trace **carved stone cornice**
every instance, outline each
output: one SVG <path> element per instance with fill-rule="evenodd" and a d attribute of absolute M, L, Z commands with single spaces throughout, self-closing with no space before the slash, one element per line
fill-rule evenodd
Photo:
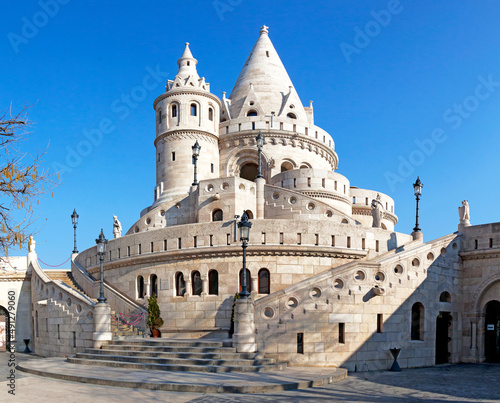
<path fill-rule="evenodd" d="M 187 95 L 204 96 L 213 100 L 218 103 L 219 107 L 222 105 L 219 98 L 213 94 L 205 90 L 197 90 L 193 88 L 180 87 L 179 89 L 174 88 L 162 94 L 156 98 L 153 104 L 154 109 L 156 109 L 157 104 L 164 99 L 178 95 Z"/>
<path fill-rule="evenodd" d="M 351 205 L 351 200 L 347 197 L 338 195 L 334 193 L 318 191 L 304 191 L 300 190 L 299 192 L 307 196 L 317 198 L 326 198 L 334 200 L 343 202 L 349 205 Z"/>
<path fill-rule="evenodd" d="M 500 248 L 492 248 L 490 249 L 482 249 L 463 251 L 459 252 L 459 256 L 464 260 L 472 260 L 487 259 L 491 259 L 500 258 Z"/>
<path fill-rule="evenodd" d="M 208 141 L 216 145 L 218 144 L 218 138 L 214 134 L 204 131 L 200 130 L 186 129 L 187 130 L 181 129 L 176 130 L 174 129 L 163 133 L 157 136 L 154 142 L 154 146 L 156 147 L 158 143 L 162 142 L 171 141 L 181 140 L 186 139 L 193 140 L 201 140 Z"/>

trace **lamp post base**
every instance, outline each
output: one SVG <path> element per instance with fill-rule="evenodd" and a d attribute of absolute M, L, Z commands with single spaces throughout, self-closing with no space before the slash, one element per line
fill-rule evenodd
<path fill-rule="evenodd" d="M 411 234 L 413 238 L 413 240 L 423 239 L 423 233 L 420 231 L 415 231 Z"/>

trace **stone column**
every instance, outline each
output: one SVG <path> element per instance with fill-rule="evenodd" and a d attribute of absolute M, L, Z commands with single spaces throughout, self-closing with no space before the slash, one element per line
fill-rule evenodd
<path fill-rule="evenodd" d="M 208 285 L 209 287 L 208 280 L 208 276 L 204 276 L 203 278 L 202 276 L 202 291 L 201 295 L 208 295 Z"/>
<path fill-rule="evenodd" d="M 264 187 L 266 182 L 264 178 L 257 178 L 255 179 L 256 187 L 256 207 L 257 211 L 256 218 L 259 219 L 264 219 L 265 198 L 264 197 Z"/>
<path fill-rule="evenodd" d="M 145 299 L 149 297 L 150 295 L 150 282 L 149 278 L 144 280 L 144 289 L 145 293 L 144 297 Z"/>
<path fill-rule="evenodd" d="M 186 291 L 185 295 L 188 296 L 192 296 L 192 286 L 191 277 L 189 274 L 188 276 L 185 280 L 186 287 Z"/>
<path fill-rule="evenodd" d="M 249 298 L 244 299 L 237 299 L 235 306 L 235 319 L 234 327 L 235 331 L 233 335 L 233 347 L 235 347 L 237 352 L 256 352 L 257 348 L 255 334 L 255 323 L 254 319 L 255 311 L 254 302 Z"/>
<path fill-rule="evenodd" d="M 251 287 L 252 291 L 251 293 L 256 295 L 257 293 L 258 295 L 258 276 L 253 276 L 251 279 Z"/>
<path fill-rule="evenodd" d="M 110 318 L 111 310 L 110 305 L 106 303 L 97 303 L 94 308 L 94 330 L 93 334 L 94 348 L 99 349 L 108 342 L 112 340 L 111 325 L 111 316 Z"/>

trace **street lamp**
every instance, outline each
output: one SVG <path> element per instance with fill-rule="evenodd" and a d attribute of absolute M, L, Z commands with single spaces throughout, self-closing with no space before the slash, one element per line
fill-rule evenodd
<path fill-rule="evenodd" d="M 256 140 L 258 151 L 258 174 L 256 178 L 263 178 L 263 176 L 261 172 L 261 160 L 262 148 L 264 144 L 264 137 L 261 132 L 260 130 L 259 133 L 257 137 L 256 136 Z"/>
<path fill-rule="evenodd" d="M 106 249 L 107 240 L 104 235 L 102 228 L 98 239 L 96 239 L 97 248 L 97 252 L 99 256 L 100 264 L 100 293 L 98 299 L 97 298 L 98 303 L 105 303 L 107 299 L 105 298 L 104 293 L 104 285 L 103 287 L 104 275 L 103 266 L 104 256 Z"/>
<path fill-rule="evenodd" d="M 78 222 L 79 215 L 77 213 L 75 208 L 71 216 L 72 221 L 74 229 L 74 249 L 72 253 L 78 253 L 77 247 L 76 234 L 76 230 Z"/>
<path fill-rule="evenodd" d="M 416 197 L 416 224 L 413 230 L 415 232 L 420 232 L 421 230 L 419 227 L 419 221 L 418 223 L 419 217 L 419 202 L 421 193 L 423 186 L 422 182 L 420 180 L 418 176 L 416 181 L 413 185 L 414 189 L 414 193 Z"/>
<path fill-rule="evenodd" d="M 199 183 L 197 179 L 197 162 L 200 152 L 201 147 L 198 143 L 198 141 L 196 141 L 194 145 L 192 147 L 192 155 L 194 167 L 194 181 L 192 184 L 193 186 L 197 186 Z"/>
<path fill-rule="evenodd" d="M 243 273 L 242 290 L 239 296 L 244 299 L 248 298 L 250 294 L 248 293 L 247 288 L 246 262 L 246 250 L 248 243 L 250 230 L 252 223 L 248 221 L 248 216 L 245 210 L 238 225 L 240 236 L 240 240 L 242 241 L 243 257 Z"/>

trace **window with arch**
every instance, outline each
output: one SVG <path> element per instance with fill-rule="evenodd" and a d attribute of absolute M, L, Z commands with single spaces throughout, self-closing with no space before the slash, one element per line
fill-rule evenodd
<path fill-rule="evenodd" d="M 209 295 L 218 295 L 218 274 L 217 270 L 210 270 L 208 275 L 209 289 Z"/>
<path fill-rule="evenodd" d="M 312 168 L 307 164 L 303 163 L 302 165 L 301 163 L 300 169 L 305 169 Z"/>
<path fill-rule="evenodd" d="M 252 285 L 250 272 L 247 268 L 246 270 L 247 289 L 248 293 L 252 291 Z M 243 291 L 242 290 L 243 280 L 243 269 L 241 269 L 239 275 L 239 292 Z"/>
<path fill-rule="evenodd" d="M 411 314 L 411 340 L 417 340 L 424 341 L 424 307 L 422 303 L 418 302 L 413 304 Z"/>
<path fill-rule="evenodd" d="M 214 113 L 213 108 L 209 108 L 208 113 L 209 120 L 212 121 L 214 120 Z"/>
<path fill-rule="evenodd" d="M 257 111 L 253 110 L 249 110 L 251 111 L 248 111 L 246 116 L 249 117 L 254 116 L 258 116 L 258 115 Z"/>
<path fill-rule="evenodd" d="M 11 342 L 11 332 L 6 329 L 10 329 L 10 316 L 8 311 L 5 307 L 0 305 L 0 322 L 3 322 L 6 330 L 5 333 L 5 340 L 4 338 L 5 343 L 2 348 L 0 346 L 0 351 L 6 351 Z"/>
<path fill-rule="evenodd" d="M 156 274 L 152 274 L 150 277 L 150 295 L 151 297 L 154 293 L 155 296 L 158 296 L 158 278 Z"/>
<path fill-rule="evenodd" d="M 171 108 L 171 115 L 173 118 L 177 117 L 178 111 L 177 105 L 175 104 L 173 104 Z"/>
<path fill-rule="evenodd" d="M 443 291 L 440 295 L 439 301 L 442 302 L 451 303 L 451 297 L 449 292 L 445 291 Z"/>
<path fill-rule="evenodd" d="M 186 291 L 186 286 L 183 274 L 184 273 L 178 272 L 175 276 L 176 296 L 184 296 Z"/>
<path fill-rule="evenodd" d="M 258 277 L 258 293 L 261 294 L 270 294 L 270 273 L 268 269 L 264 268 L 263 268 L 259 270 Z"/>
<path fill-rule="evenodd" d="M 138 276 L 137 279 L 137 298 L 140 299 L 144 298 L 144 280 L 143 276 Z"/>
<path fill-rule="evenodd" d="M 248 217 L 248 219 L 252 219 L 254 218 L 253 213 L 251 210 L 246 210 L 246 213 Z"/>
<path fill-rule="evenodd" d="M 223 221 L 223 211 L 220 209 L 215 209 L 212 213 L 212 221 Z"/>
<path fill-rule="evenodd" d="M 201 276 L 199 271 L 194 271 L 191 276 L 192 286 L 192 295 L 197 295 L 197 296 L 201 295 L 202 291 L 202 283 Z"/>
<path fill-rule="evenodd" d="M 281 172 L 290 171 L 288 170 L 293 170 L 294 168 L 293 164 L 289 161 L 284 161 L 281 165 Z"/>
<path fill-rule="evenodd" d="M 192 103 L 190 107 L 191 115 L 192 116 L 197 116 L 197 105 L 193 103 Z"/>
<path fill-rule="evenodd" d="M 296 119 L 296 115 L 292 113 L 288 113 L 287 116 L 287 117 L 292 119 Z"/>

